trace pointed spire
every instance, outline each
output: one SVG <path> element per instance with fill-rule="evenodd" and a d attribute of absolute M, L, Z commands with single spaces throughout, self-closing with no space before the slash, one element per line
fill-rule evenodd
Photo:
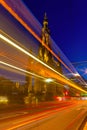
<path fill-rule="evenodd" d="M 49 28 L 47 27 L 48 23 L 48 20 L 46 12 L 45 11 L 43 23 L 44 27 Z"/>
<path fill-rule="evenodd" d="M 47 15 L 45 11 L 44 18 L 45 19 L 43 20 L 48 21 Z"/>

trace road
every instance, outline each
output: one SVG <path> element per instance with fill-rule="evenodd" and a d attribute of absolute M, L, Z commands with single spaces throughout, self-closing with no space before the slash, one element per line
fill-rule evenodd
<path fill-rule="evenodd" d="M 8 114 L 7 112 L 3 113 L 0 114 L 0 129 L 3 130 L 78 130 L 81 124 L 86 116 L 87 112 L 87 101 L 70 101 L 68 102 L 61 102 L 57 104 L 53 104 L 45 106 L 40 106 L 34 107 L 31 109 L 27 107 L 20 110 L 18 110 L 10 111 Z"/>

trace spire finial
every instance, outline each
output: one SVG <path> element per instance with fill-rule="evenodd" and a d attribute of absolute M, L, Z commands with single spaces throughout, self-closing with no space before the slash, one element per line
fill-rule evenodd
<path fill-rule="evenodd" d="M 44 15 L 44 20 L 48 21 L 46 20 L 48 20 L 47 17 L 46 11 Z"/>

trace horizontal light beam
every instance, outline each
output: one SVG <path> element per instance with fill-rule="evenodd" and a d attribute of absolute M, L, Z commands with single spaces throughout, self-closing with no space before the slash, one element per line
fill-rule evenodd
<path fill-rule="evenodd" d="M 15 66 L 2 61 L 0 61 L 0 64 L 10 67 L 17 70 L 25 73 L 28 74 L 32 75 L 39 78 L 45 79 L 47 79 L 43 77 L 36 74 L 23 69 Z"/>
<path fill-rule="evenodd" d="M 35 60 L 43 65 L 53 71 L 57 74 L 68 80 L 70 80 L 64 76 L 49 66 L 34 56 L 21 47 L 16 44 L 11 40 L 4 36 L 5 35 L 0 34 L 0 38 L 2 39 L 11 45 L 19 50 L 25 54 L 29 56 Z"/>
<path fill-rule="evenodd" d="M 21 18 L 9 5 L 3 0 L 1 2 L 1 3 L 4 8 L 13 16 L 27 29 L 41 44 L 52 54 L 56 59 L 57 57 L 57 60 L 61 62 L 65 67 L 67 69 L 72 73 L 73 73 L 71 69 L 57 56 L 50 48 L 46 45 L 36 33 L 24 22 L 22 18 L 21 20 Z"/>

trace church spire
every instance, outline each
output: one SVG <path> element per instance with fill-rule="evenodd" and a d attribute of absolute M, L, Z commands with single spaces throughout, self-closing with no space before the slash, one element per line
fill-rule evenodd
<path fill-rule="evenodd" d="M 49 34 L 48 21 L 47 15 L 45 11 L 44 17 L 43 24 L 43 26 L 44 30 Z"/>
<path fill-rule="evenodd" d="M 48 26 L 48 19 L 46 14 L 45 12 L 44 16 L 42 30 L 41 35 L 42 43 L 46 44 L 49 48 L 51 48 L 50 43 L 50 35 L 49 31 L 50 33 Z M 40 45 L 39 54 L 39 58 L 43 60 L 43 61 L 47 63 L 48 62 L 49 62 L 50 57 L 49 59 L 50 56 L 50 52 L 42 45 Z"/>
<path fill-rule="evenodd" d="M 48 20 L 46 12 L 45 11 L 44 17 L 44 21 L 47 21 L 48 23 Z"/>

